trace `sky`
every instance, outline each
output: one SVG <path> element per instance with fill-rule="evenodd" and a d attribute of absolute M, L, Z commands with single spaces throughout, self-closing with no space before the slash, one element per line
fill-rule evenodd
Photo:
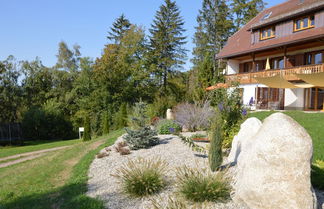
<path fill-rule="evenodd" d="M 143 26 L 147 30 L 149 29 L 155 14 L 164 0 L 61 0 L 0 0 L 0 60 L 4 60 L 10 55 L 14 55 L 17 60 L 33 60 L 38 56 L 45 66 L 53 66 L 56 62 L 56 57 L 59 41 L 65 41 L 71 48 L 75 44 L 80 45 L 82 56 L 87 56 L 95 58 L 100 56 L 104 47 L 107 42 L 106 36 L 109 28 L 117 17 L 124 13 L 131 23 Z M 187 39 L 187 43 L 185 47 L 188 51 L 188 59 L 187 63 L 184 67 L 188 70 L 190 63 L 191 51 L 193 47 L 192 40 L 195 29 L 198 11 L 201 7 L 202 0 L 176 0 L 178 6 L 184 19 Z M 285 0 L 265 0 L 267 7 L 275 5 Z"/>

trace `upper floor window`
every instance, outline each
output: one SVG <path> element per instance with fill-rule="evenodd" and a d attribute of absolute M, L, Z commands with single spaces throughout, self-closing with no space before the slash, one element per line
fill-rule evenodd
<path fill-rule="evenodd" d="M 310 15 L 312 16 L 308 16 L 297 19 L 294 22 L 294 31 L 298 31 L 307 29 L 312 28 L 315 26 L 315 20 L 314 15 Z"/>
<path fill-rule="evenodd" d="M 275 37 L 275 28 L 274 26 L 272 27 L 265 28 L 261 30 L 260 39 L 261 40 L 263 40 L 273 38 Z"/>

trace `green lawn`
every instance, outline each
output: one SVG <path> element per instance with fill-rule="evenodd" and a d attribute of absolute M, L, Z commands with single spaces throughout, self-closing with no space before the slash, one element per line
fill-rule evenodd
<path fill-rule="evenodd" d="M 44 156 L 39 158 L 14 165 L 4 168 L 0 168 L 0 209 L 32 209 L 55 208 L 66 209 L 70 208 L 83 209 L 95 209 L 104 208 L 102 202 L 96 199 L 90 198 L 85 195 L 87 189 L 86 184 L 88 179 L 87 175 L 90 164 L 99 150 L 106 146 L 113 144 L 117 137 L 124 132 L 120 130 L 111 133 L 107 136 L 100 137 L 94 140 L 87 142 L 80 141 L 74 144 L 69 148 L 48 153 Z"/>
<path fill-rule="evenodd" d="M 307 130 L 313 141 L 313 163 L 312 170 L 313 168 L 312 177 L 312 181 L 314 186 L 321 189 L 324 189 L 324 113 L 307 113 L 300 111 L 287 111 L 282 113 L 284 113 L 290 116 L 294 119 Z M 249 114 L 249 117 L 256 117 L 261 120 L 264 120 L 268 116 L 274 113 L 274 111 L 264 111 L 260 112 L 254 112 Z"/>
<path fill-rule="evenodd" d="M 50 141 L 46 141 L 42 140 L 36 141 L 26 141 L 24 146 L 0 146 L 0 158 L 1 158 L 17 154 L 20 154 L 28 152 L 35 151 L 57 147 L 71 145 L 78 143 L 82 140 L 79 139 L 73 139 L 75 140 L 70 140 Z"/>

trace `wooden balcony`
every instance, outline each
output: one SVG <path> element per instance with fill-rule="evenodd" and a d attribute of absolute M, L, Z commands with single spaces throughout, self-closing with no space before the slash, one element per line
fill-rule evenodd
<path fill-rule="evenodd" d="M 297 78 L 295 74 L 312 74 L 317 73 L 324 72 L 324 64 L 319 64 L 317 65 L 309 65 L 301 66 L 290 68 L 271 70 L 265 70 L 257 72 L 241 73 L 237 74 L 227 75 L 225 76 L 226 80 L 226 83 L 238 82 L 241 84 L 251 84 L 258 83 L 258 81 L 254 78 L 262 77 L 260 78 L 271 77 L 278 75 L 281 75 L 285 77 L 285 79 L 290 80 L 299 80 L 301 79 Z"/>

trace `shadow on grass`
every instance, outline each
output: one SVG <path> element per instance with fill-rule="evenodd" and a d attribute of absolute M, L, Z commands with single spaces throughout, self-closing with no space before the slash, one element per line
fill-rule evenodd
<path fill-rule="evenodd" d="M 312 184 L 315 188 L 323 191 L 324 189 L 324 168 L 313 164 L 312 166 L 311 179 Z"/>
<path fill-rule="evenodd" d="M 84 183 L 72 183 L 55 190 L 54 192 L 35 194 L 18 198 L 17 199 L 8 197 L 5 201 L 1 200 L 0 209 L 44 209 L 50 208 L 57 209 L 55 208 L 66 209 L 104 209 L 104 205 L 102 201 L 86 196 L 85 193 L 87 189 L 87 185 Z"/>

